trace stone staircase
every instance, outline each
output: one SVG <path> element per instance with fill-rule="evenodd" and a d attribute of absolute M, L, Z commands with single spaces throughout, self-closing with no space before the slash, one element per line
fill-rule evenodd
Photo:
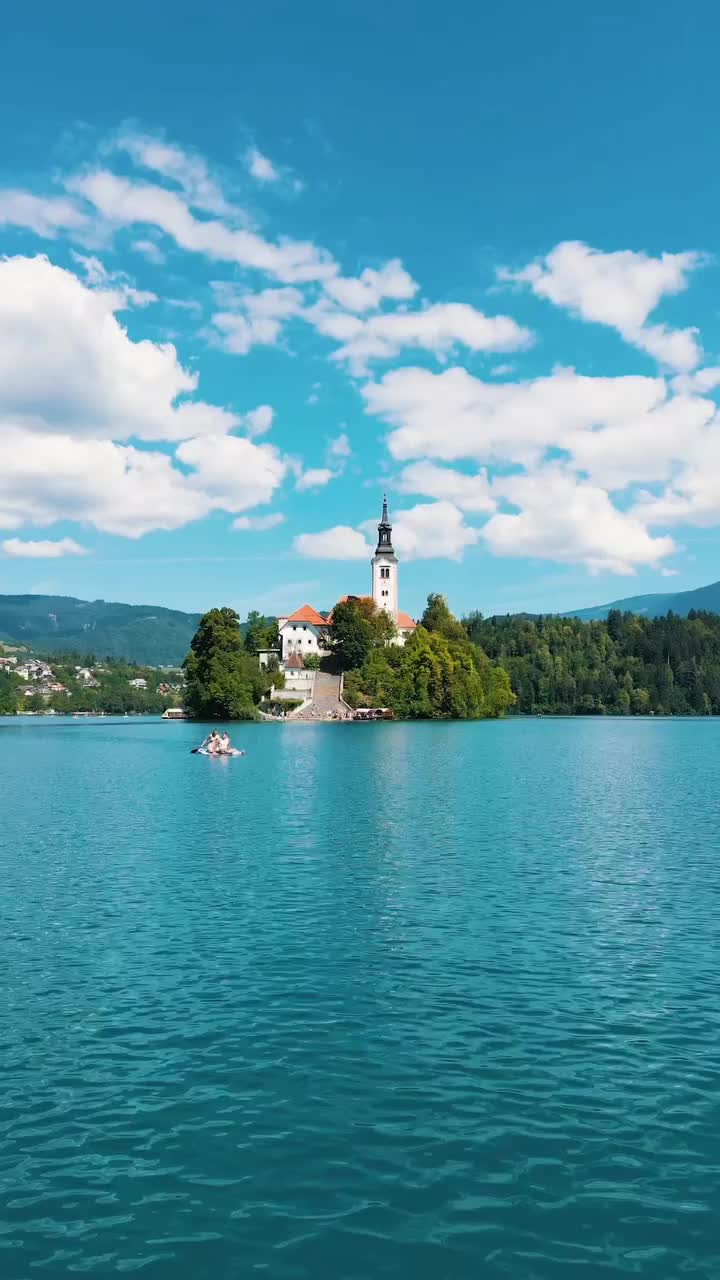
<path fill-rule="evenodd" d="M 290 718 L 294 720 L 313 721 L 323 721 L 331 719 L 345 719 L 349 717 L 350 713 L 349 709 L 342 699 L 341 692 L 341 677 L 318 671 L 315 676 L 312 700 L 310 705 L 295 713 Z"/>

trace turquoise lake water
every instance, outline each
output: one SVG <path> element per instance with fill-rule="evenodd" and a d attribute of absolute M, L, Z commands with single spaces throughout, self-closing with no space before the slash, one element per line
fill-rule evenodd
<path fill-rule="evenodd" d="M 255 1275 L 281 1280 L 468 1280 L 481 1278 L 720 1276 L 720 722 L 708 720 L 533 720 L 461 725 L 238 726 L 232 736 L 249 754 L 242 760 L 208 760 L 188 753 L 199 733 L 183 722 L 0 720 L 0 1274 L 3 1280 L 139 1272 L 159 1280 L 230 1280 Z"/>

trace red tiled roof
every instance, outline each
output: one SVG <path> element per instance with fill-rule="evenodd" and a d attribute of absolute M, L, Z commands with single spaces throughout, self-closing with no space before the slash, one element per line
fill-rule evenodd
<path fill-rule="evenodd" d="M 306 603 L 288 617 L 287 621 L 310 623 L 317 626 L 321 626 L 325 625 L 325 621 L 319 613 L 313 608 Z"/>
<path fill-rule="evenodd" d="M 294 652 L 289 655 L 284 664 L 287 669 L 304 669 L 304 662 L 301 654 Z"/>
<path fill-rule="evenodd" d="M 397 619 L 397 625 L 400 629 L 409 630 L 416 628 L 416 622 L 406 613 L 398 610 Z"/>

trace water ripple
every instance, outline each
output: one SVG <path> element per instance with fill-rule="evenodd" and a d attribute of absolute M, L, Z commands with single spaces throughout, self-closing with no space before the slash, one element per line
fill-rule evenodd
<path fill-rule="evenodd" d="M 285 726 L 245 728 L 246 757 L 226 769 L 189 755 L 191 726 L 138 723 L 0 725 L 0 765 L 7 790 L 3 816 L 0 1041 L 0 1272 L 4 1280 L 136 1272 L 161 1280 L 268 1273 L 276 1280 L 304 1277 L 551 1280 L 561 1276 L 717 1277 L 720 1272 L 719 1194 L 720 940 L 715 924 L 720 890 L 714 801 L 720 780 L 720 723 L 711 722 L 525 722 L 490 725 Z"/>

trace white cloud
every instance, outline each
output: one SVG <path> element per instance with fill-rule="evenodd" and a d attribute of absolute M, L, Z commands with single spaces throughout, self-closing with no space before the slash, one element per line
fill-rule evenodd
<path fill-rule="evenodd" d="M 339 435 L 330 441 L 328 448 L 328 454 L 331 458 L 339 460 L 345 460 L 350 457 L 352 452 L 349 437 L 344 431 Z"/>
<path fill-rule="evenodd" d="M 445 558 L 457 561 L 461 560 L 466 547 L 476 544 L 479 538 L 478 530 L 465 524 L 463 514 L 455 504 L 448 500 L 419 504 L 412 508 L 398 511 L 393 518 L 393 544 L 399 556 L 404 560 Z"/>
<path fill-rule="evenodd" d="M 372 549 L 360 532 L 348 526 L 334 526 L 336 527 L 317 533 L 305 533 L 297 535 L 293 542 L 294 550 L 303 557 L 322 560 L 360 560 L 369 559 L 372 555 Z"/>
<path fill-rule="evenodd" d="M 125 272 L 119 271 L 109 272 L 99 258 L 93 255 L 85 255 L 71 250 L 71 255 L 83 272 L 88 286 L 102 291 L 107 295 L 109 304 L 114 311 L 125 310 L 132 306 L 143 307 L 158 301 L 157 295 L 149 291 L 137 289 Z"/>
<path fill-rule="evenodd" d="M 126 133 L 116 140 L 116 146 L 128 153 L 136 165 L 160 174 L 180 186 L 192 206 L 223 216 L 230 211 L 218 183 L 212 178 L 202 157 L 191 153 L 176 145 L 168 143 L 160 138 L 140 134 Z"/>
<path fill-rule="evenodd" d="M 256 147 L 251 147 L 246 154 L 246 163 L 251 176 L 257 181 L 263 184 L 270 183 L 276 183 L 280 178 L 280 174 L 268 157 L 262 154 Z"/>
<path fill-rule="evenodd" d="M 215 504 L 206 494 L 192 486 L 166 454 L 119 445 L 107 440 L 79 439 L 69 435 L 32 433 L 0 421 L 0 529 L 19 529 L 25 525 L 46 526 L 65 519 L 90 524 L 105 532 L 135 538 L 155 529 L 172 530 L 208 514 Z"/>
<path fill-rule="evenodd" d="M 43 238 L 54 239 L 61 231 L 76 231 L 84 229 L 88 224 L 88 216 L 72 201 L 65 197 L 42 197 L 20 190 L 0 190 L 0 225 L 10 225 L 30 229 Z"/>
<path fill-rule="evenodd" d="M 84 197 L 111 223 L 121 226 L 149 225 L 159 228 L 185 250 L 199 253 L 213 260 L 230 262 L 265 272 L 288 284 L 326 279 L 335 274 L 337 269 L 329 254 L 311 243 L 285 239 L 275 244 L 248 230 L 235 228 L 218 219 L 196 219 L 186 203 L 177 193 L 156 185 L 123 179 L 106 170 L 97 170 L 73 179 L 68 183 L 68 189 Z"/>
<path fill-rule="evenodd" d="M 6 556 L 24 558 L 60 558 L 66 556 L 80 556 L 88 554 L 87 549 L 72 539 L 66 537 L 56 541 L 46 540 L 24 541 L 18 538 L 8 539 L 2 543 L 2 549 Z"/>
<path fill-rule="evenodd" d="M 216 286 L 216 293 L 233 307 L 217 312 L 212 317 L 212 323 L 224 351 L 233 354 L 247 354 L 255 345 L 276 345 L 286 320 L 301 313 L 303 306 L 303 297 L 299 290 L 291 287 L 270 288 L 257 293 L 244 293 L 238 296 L 227 286 Z"/>
<path fill-rule="evenodd" d="M 427 461 L 419 461 L 405 467 L 397 481 L 397 487 L 400 492 L 420 495 L 453 503 L 459 509 L 470 512 L 490 512 L 495 510 L 496 503 L 491 493 L 486 471 L 470 475 Z"/>
<path fill-rule="evenodd" d="M 260 516 L 241 516 L 234 520 L 231 527 L 235 530 L 242 531 L 254 531 L 258 532 L 267 531 L 283 523 L 286 517 L 281 513 L 274 513 Z"/>
<path fill-rule="evenodd" d="M 563 368 L 546 377 L 519 383 L 486 383 L 457 366 L 438 374 L 419 368 L 404 368 L 389 372 L 377 383 L 368 383 L 362 390 L 369 413 L 383 417 L 392 428 L 387 445 L 398 461 L 430 457 L 448 461 L 471 459 L 529 464 L 538 462 L 549 448 L 564 448 L 578 432 L 623 425 L 651 412 L 667 398 L 663 379 L 632 376 L 615 378 L 585 377 Z"/>
<path fill-rule="evenodd" d="M 680 374 L 673 378 L 671 384 L 674 391 L 680 394 L 690 394 L 697 392 L 703 395 L 716 390 L 720 385 L 720 367 L 714 366 L 698 369 L 694 373 Z"/>
<path fill-rule="evenodd" d="M 163 265 L 166 261 L 166 256 L 164 253 L 154 241 L 147 239 L 139 239 L 132 242 L 131 248 L 138 253 L 142 254 L 147 260 L 156 265 Z"/>
<path fill-rule="evenodd" d="M 263 404 L 245 414 L 242 421 L 248 435 L 252 438 L 266 433 L 271 428 L 274 418 L 274 412 L 271 406 Z"/>
<path fill-rule="evenodd" d="M 305 491 L 319 488 L 324 486 L 335 477 L 335 473 L 329 468 L 311 468 L 301 474 L 298 478 L 295 486 L 298 491 Z"/>
<path fill-rule="evenodd" d="M 25 525 L 46 526 L 63 519 L 90 524 L 103 531 L 134 539 L 156 529 L 173 530 L 217 510 L 240 512 L 269 502 L 286 474 L 287 462 L 270 445 L 258 446 L 244 438 L 222 436 L 191 439 L 180 445 L 175 456 L 187 470 L 180 470 L 167 453 L 117 444 L 107 440 L 79 439 L 69 435 L 33 433 L 0 421 L 0 529 L 18 529 Z"/>
<path fill-rule="evenodd" d="M 701 354 L 692 329 L 674 331 L 661 324 L 645 328 L 646 320 L 664 296 L 678 293 L 686 288 L 688 274 L 702 263 L 701 255 L 695 252 L 665 253 L 656 258 L 641 252 L 623 251 L 604 253 L 581 242 L 560 243 L 545 257 L 516 272 L 505 269 L 497 273 L 501 280 L 528 284 L 536 295 L 547 299 L 585 320 L 614 327 L 626 341 L 646 351 L 661 362 L 679 370 L 691 370 L 698 362 Z"/>
<path fill-rule="evenodd" d="M 215 498 L 215 505 L 234 511 L 242 511 L 251 507 L 268 503 L 287 473 L 288 464 L 275 447 L 267 444 L 258 446 L 242 436 L 202 436 L 182 442 L 177 448 L 176 455 L 180 462 L 193 468 L 190 484 Z"/>
<path fill-rule="evenodd" d="M 0 261 L 0 417 L 43 432 L 55 430 L 95 438 L 171 440 L 208 432 L 229 431 L 239 420 L 223 409 L 197 401 L 177 400 L 196 390 L 198 377 L 181 367 L 173 345 L 131 341 L 113 313 L 119 301 L 113 292 L 91 290 L 70 272 L 51 264 L 45 257 L 16 257 Z"/>
<path fill-rule="evenodd" d="M 508 316 L 487 316 L 466 303 L 438 303 L 416 311 L 394 311 L 363 318 L 330 308 L 323 302 L 305 310 L 305 318 L 322 334 L 342 344 L 331 358 L 337 361 L 346 361 L 355 375 L 366 373 L 369 361 L 393 359 L 405 348 L 420 348 L 444 357 L 460 345 L 472 351 L 511 351 L 530 346 L 533 335 Z"/>
<path fill-rule="evenodd" d="M 357 278 L 336 276 L 324 284 L 325 292 L 340 306 L 350 311 L 362 312 L 377 308 L 383 299 L 408 300 L 415 295 L 419 287 L 406 270 L 399 259 L 392 259 L 379 269 L 367 268 Z"/>
<path fill-rule="evenodd" d="M 515 512 L 499 512 L 492 516 L 482 529 L 482 536 L 494 555 L 541 558 L 560 562 L 583 563 L 592 572 L 608 571 L 620 574 L 632 574 L 637 565 L 657 565 L 662 558 L 676 550 L 670 537 L 651 537 L 642 521 L 635 515 L 622 512 L 613 506 L 607 492 L 600 487 L 581 481 L 563 466 L 543 467 L 533 474 L 507 476 L 493 481 L 493 493 L 519 510 Z"/>

